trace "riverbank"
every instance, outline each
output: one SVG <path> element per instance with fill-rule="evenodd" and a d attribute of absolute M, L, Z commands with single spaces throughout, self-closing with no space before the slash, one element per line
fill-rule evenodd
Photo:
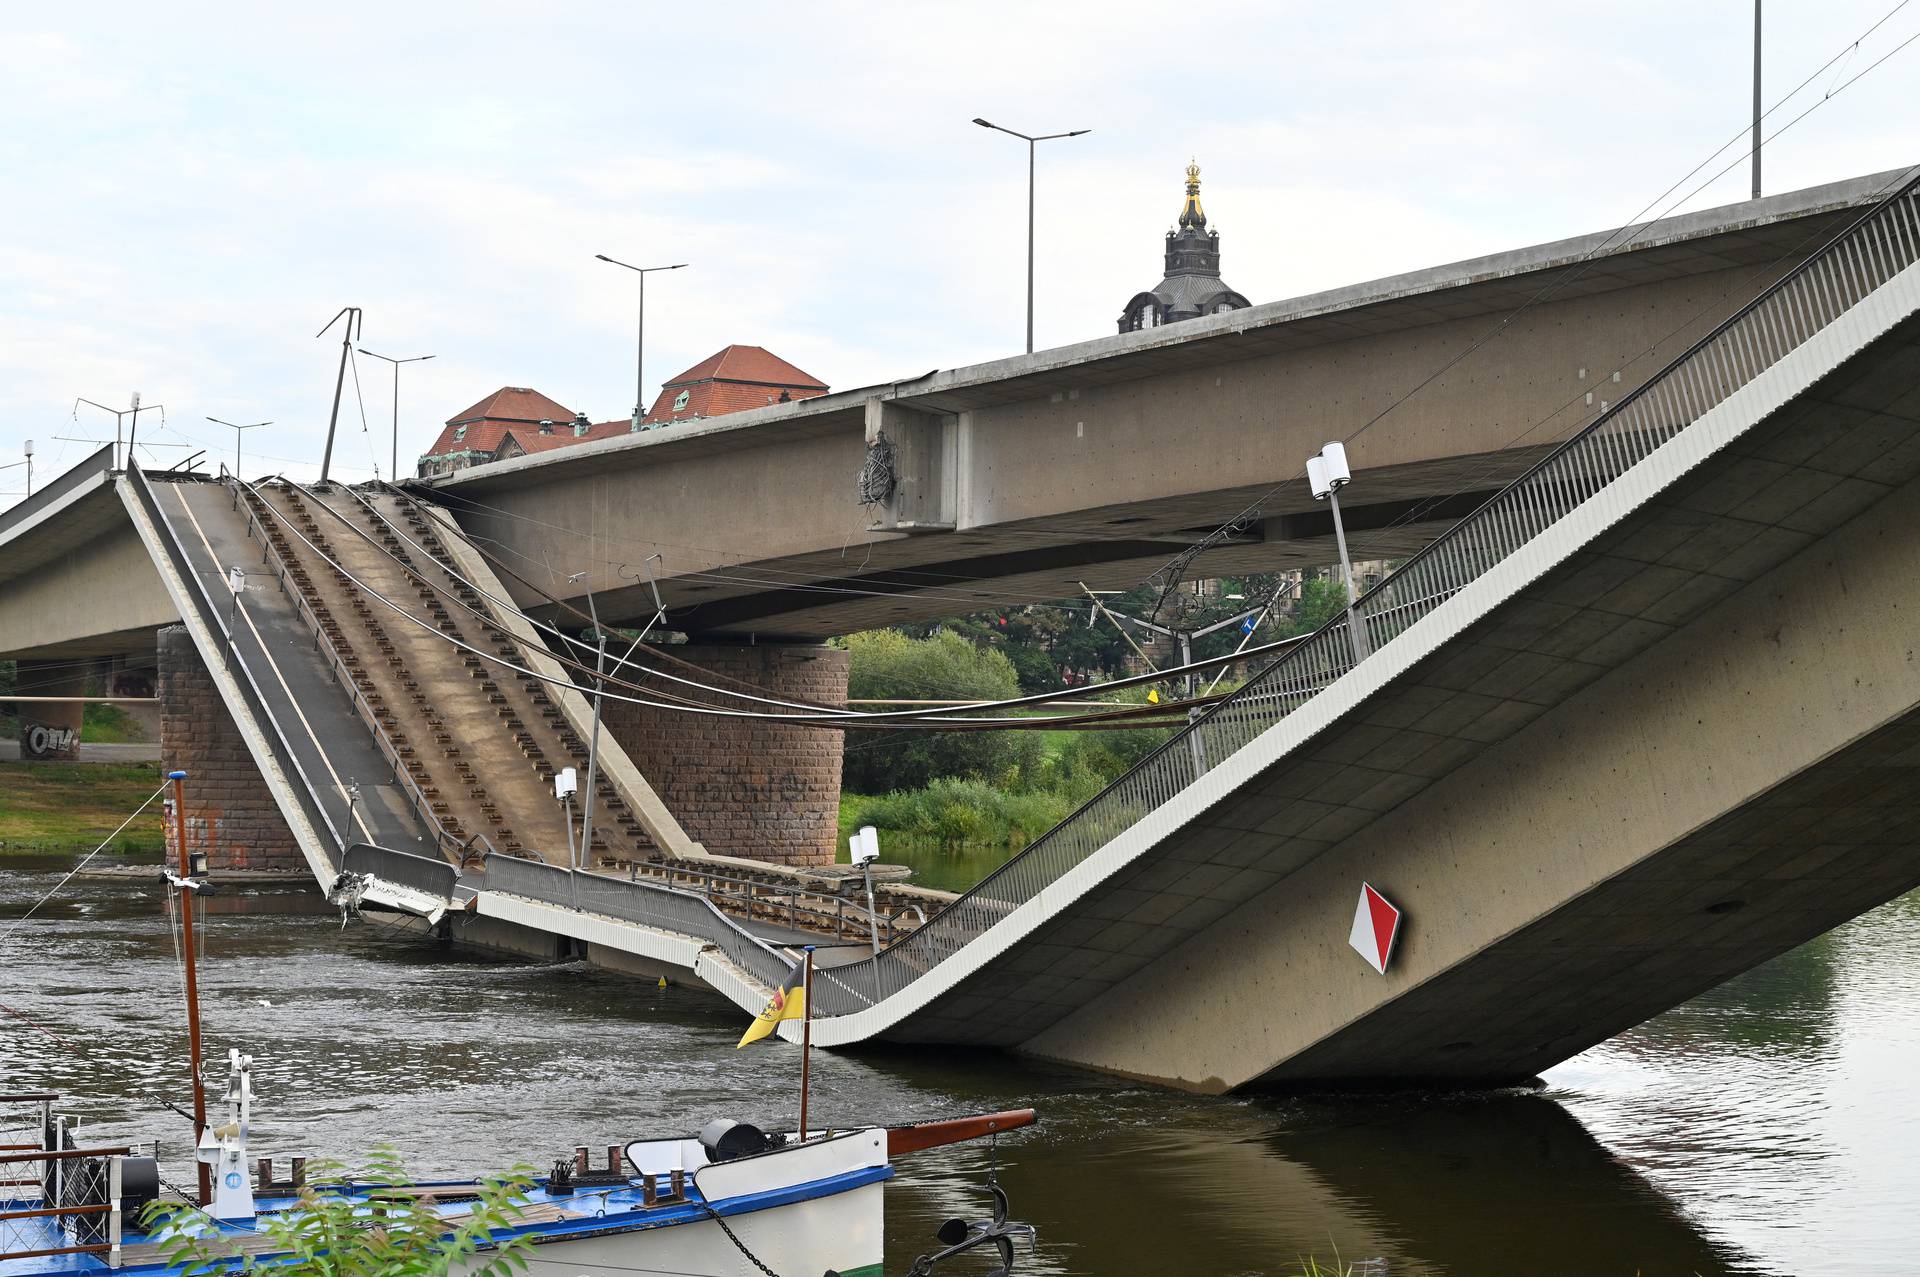
<path fill-rule="evenodd" d="M 159 787 L 163 778 L 157 762 L 31 763 L 0 760 L 0 856 L 84 853 L 92 851 Z M 153 856 L 165 851 L 161 804 L 156 801 L 115 836 L 108 852 L 117 856 Z"/>

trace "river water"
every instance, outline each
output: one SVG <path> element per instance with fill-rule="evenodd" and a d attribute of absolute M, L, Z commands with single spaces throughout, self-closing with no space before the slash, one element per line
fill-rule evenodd
<path fill-rule="evenodd" d="M 1187 1097 L 989 1054 L 944 1052 L 816 1057 L 815 1114 L 832 1124 L 896 1121 L 1034 1104 L 1044 1124 L 1001 1145 L 997 1162 L 1018 1216 L 1039 1225 L 1040 1251 L 1019 1270 L 1041 1274 L 1295 1274 L 1302 1256 L 1380 1259 L 1392 1277 L 1911 1274 L 1920 1269 L 1920 892 L 1906 897 L 1551 1071 L 1541 1089 L 1462 1095 Z M 313 911 L 311 896 L 232 892 L 204 928 L 204 997 L 210 1057 L 235 1044 L 255 1055 L 255 1153 L 347 1155 L 379 1141 L 398 1147 L 419 1174 L 466 1174 L 661 1132 L 686 1133 L 716 1114 L 790 1127 L 797 1095 L 798 1052 L 779 1043 L 736 1052 L 743 1016 L 709 996 L 610 975 L 579 964 L 552 966 L 480 958 Z M 141 884 L 74 882 L 0 946 L 0 1004 L 38 1024 L 0 1013 L 0 1090 L 60 1089 L 100 1139 L 160 1138 L 175 1183 L 187 1178 L 187 1132 L 138 1094 L 186 1095 L 176 955 L 159 890 Z M 904 1158 L 888 1198 L 889 1270 L 902 1272 L 947 1214 L 982 1212 L 989 1149 L 967 1146 Z M 60 880 L 57 865 L 0 861 L 0 919 L 13 919 Z"/>

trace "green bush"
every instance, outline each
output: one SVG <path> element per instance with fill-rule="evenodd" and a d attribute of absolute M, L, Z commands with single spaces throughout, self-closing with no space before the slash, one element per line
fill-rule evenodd
<path fill-rule="evenodd" d="M 1022 846 L 1064 819 L 1077 804 L 1068 795 L 1050 792 L 1011 793 L 977 780 L 948 778 L 936 780 L 923 788 L 870 797 L 849 794 L 843 799 L 841 824 L 845 834 L 865 824 L 911 838 L 923 839 L 953 850 L 967 846 Z"/>
<path fill-rule="evenodd" d="M 376 1149 L 363 1166 L 351 1167 L 335 1163 L 310 1163 L 297 1208 L 262 1218 L 260 1229 L 286 1257 L 272 1260 L 269 1268 L 310 1277 L 444 1277 L 454 1271 L 492 1277 L 526 1271 L 530 1241 L 524 1236 L 507 1239 L 479 1254 L 491 1231 L 515 1225 L 517 1203 L 533 1186 L 530 1167 L 475 1183 L 476 1197 L 455 1221 L 443 1219 L 420 1197 L 399 1190 L 385 1199 L 385 1216 L 376 1224 L 363 1213 L 368 1201 L 325 1191 L 328 1184 L 404 1186 L 412 1181 L 392 1148 Z M 205 1232 L 200 1209 L 183 1203 L 163 1201 L 148 1205 L 142 1223 L 155 1235 L 171 1271 L 189 1277 L 251 1269 L 253 1257 L 241 1257 L 233 1234 Z"/>
<path fill-rule="evenodd" d="M 879 793 L 922 788 L 938 778 L 968 778 L 1017 784 L 1039 767 L 1043 748 L 1034 733 L 982 731 L 849 731 L 847 735 L 843 785 L 854 792 Z M 852 698 L 998 700 L 1019 696 L 1019 683 L 1012 664 L 1002 652 L 978 647 L 957 634 L 943 633 L 919 640 L 893 629 L 853 635 L 846 641 L 850 654 L 849 694 Z"/>

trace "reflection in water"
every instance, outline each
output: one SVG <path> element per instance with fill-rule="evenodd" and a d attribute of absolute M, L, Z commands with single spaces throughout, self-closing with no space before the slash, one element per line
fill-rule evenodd
<path fill-rule="evenodd" d="M 1458 1096 L 1193 1098 L 997 1056 L 922 1052 L 816 1058 L 816 1106 L 830 1121 L 895 1121 L 1034 1102 L 1045 1121 L 1001 1146 L 947 1149 L 906 1159 L 889 1198 L 889 1269 L 902 1271 L 947 1215 L 984 1212 L 981 1178 L 995 1155 L 1018 1214 L 1040 1226 L 1041 1254 L 1021 1270 L 1047 1274 L 1286 1274 L 1304 1254 L 1386 1258 L 1392 1277 L 1548 1272 L 1561 1275 L 1908 1273 L 1920 1097 L 1904 1070 L 1920 1043 L 1920 897 L 1910 897 L 1552 1071 L 1547 1092 Z M 549 1161 L 573 1146 L 693 1128 L 714 1114 L 790 1126 L 796 1099 L 797 1055 L 784 1045 L 735 1052 L 739 1019 L 704 996 L 570 965 L 538 966 L 443 950 L 379 928 L 269 910 L 287 898 L 240 891 L 204 929 L 209 1053 L 237 1045 L 256 1054 L 256 1152 L 345 1154 L 388 1140 L 426 1174 Z M 162 1136 L 175 1179 L 184 1178 L 189 1132 L 139 1099 L 142 1087 L 176 1098 L 186 1091 L 173 945 L 155 886 L 76 882 L 0 952 L 7 1002 L 89 1052 L 87 1068 L 14 1019 L 0 1018 L 0 1080 L 67 1091 L 102 1139 Z M 0 869 L 0 917 L 16 916 L 60 875 Z"/>

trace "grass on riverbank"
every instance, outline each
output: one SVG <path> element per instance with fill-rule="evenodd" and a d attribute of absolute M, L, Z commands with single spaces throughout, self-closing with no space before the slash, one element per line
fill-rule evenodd
<path fill-rule="evenodd" d="M 0 761 L 0 853 L 88 853 L 161 785 L 162 775 L 158 764 L 34 763 Z M 165 850 L 160 804 L 156 802 L 115 838 L 112 850 L 118 853 L 151 853 Z"/>

